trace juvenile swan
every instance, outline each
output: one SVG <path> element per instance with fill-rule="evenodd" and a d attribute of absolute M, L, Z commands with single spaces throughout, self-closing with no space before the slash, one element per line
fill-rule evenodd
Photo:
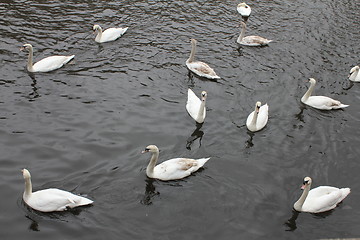
<path fill-rule="evenodd" d="M 196 45 L 197 41 L 195 39 L 191 39 L 191 45 L 192 47 L 190 55 L 186 62 L 186 66 L 189 67 L 187 68 L 199 76 L 211 79 L 220 79 L 220 78 L 211 67 L 209 67 L 206 63 L 198 61 L 194 61 L 196 49 Z"/>
<path fill-rule="evenodd" d="M 341 103 L 341 102 L 325 96 L 311 96 L 312 93 L 314 89 L 316 82 L 317 81 L 313 78 L 309 78 L 310 86 L 306 93 L 305 93 L 301 99 L 301 102 L 317 109 L 324 110 L 328 110 L 344 108 L 349 106 L 350 105 L 345 105 Z"/>
<path fill-rule="evenodd" d="M 251 9 L 249 5 L 247 5 L 244 1 L 243 3 L 239 3 L 237 6 L 237 10 L 240 15 L 245 18 L 249 17 L 251 13 Z"/>
<path fill-rule="evenodd" d="M 350 73 L 348 77 L 349 77 L 349 80 L 356 82 L 360 82 L 359 66 L 354 66 L 350 71 Z"/>
<path fill-rule="evenodd" d="M 30 207 L 38 211 L 44 212 L 63 211 L 69 208 L 91 204 L 93 203 L 93 201 L 84 197 L 79 196 L 66 191 L 53 188 L 46 189 L 33 192 L 32 191 L 31 175 L 27 169 L 23 169 L 22 171 L 25 182 L 25 190 L 23 194 L 23 199 L 26 204 Z"/>
<path fill-rule="evenodd" d="M 258 36 L 246 36 L 245 38 L 246 24 L 243 22 L 241 22 L 242 27 L 241 32 L 237 40 L 237 43 L 247 46 L 262 46 L 267 45 L 273 40 L 269 40 L 265 38 Z"/>
<path fill-rule="evenodd" d="M 266 126 L 268 119 L 268 105 L 266 104 L 262 106 L 261 107 L 261 102 L 257 101 L 255 105 L 255 110 L 249 114 L 247 119 L 246 124 L 247 128 L 252 132 L 254 132 L 258 131 L 262 129 Z"/>
<path fill-rule="evenodd" d="M 96 42 L 101 43 L 112 41 L 113 41 L 119 38 L 120 37 L 127 31 L 128 27 L 124 28 L 111 28 L 107 29 L 103 32 L 101 27 L 97 24 L 93 26 L 93 28 L 94 32 L 98 34 L 97 35 L 95 39 Z"/>
<path fill-rule="evenodd" d="M 27 66 L 27 70 L 30 72 L 49 72 L 57 69 L 62 67 L 63 65 L 67 63 L 75 57 L 75 55 L 67 56 L 53 56 L 47 57 L 33 64 L 33 48 L 31 44 L 24 44 L 20 49 L 20 51 L 26 50 L 29 51 L 28 61 Z"/>
<path fill-rule="evenodd" d="M 303 212 L 318 213 L 328 211 L 335 208 L 350 192 L 350 188 L 342 188 L 340 189 L 335 187 L 327 186 L 320 186 L 316 188 L 310 190 L 312 181 L 311 177 L 305 177 L 301 189 L 303 189 L 303 193 L 297 202 L 295 202 L 294 207 L 295 211 Z"/>
<path fill-rule="evenodd" d="M 206 115 L 206 108 L 205 106 L 207 97 L 207 93 L 206 91 L 202 91 L 201 96 L 201 101 L 190 88 L 189 90 L 188 88 L 188 97 L 186 107 L 187 111 L 192 118 L 197 122 L 199 123 L 203 123 Z"/>
<path fill-rule="evenodd" d="M 142 153 L 150 152 L 152 155 L 149 163 L 146 170 L 146 173 L 149 178 L 154 178 L 159 179 L 164 181 L 181 179 L 186 177 L 196 171 L 204 165 L 210 158 L 193 159 L 185 158 L 176 158 L 165 161 L 160 164 L 156 165 L 159 155 L 159 149 L 154 145 L 148 145 Z"/>

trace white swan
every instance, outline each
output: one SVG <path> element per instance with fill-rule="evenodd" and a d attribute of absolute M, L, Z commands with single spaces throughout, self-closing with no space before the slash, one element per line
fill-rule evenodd
<path fill-rule="evenodd" d="M 239 14 L 243 17 L 249 17 L 251 13 L 251 9 L 249 5 L 247 5 L 244 1 L 243 3 L 239 3 L 237 6 L 237 10 Z"/>
<path fill-rule="evenodd" d="M 186 108 L 191 117 L 197 122 L 199 123 L 203 123 L 206 115 L 206 109 L 205 105 L 206 103 L 207 93 L 206 91 L 202 91 L 201 96 L 201 101 L 190 88 L 189 90 L 188 88 L 188 97 L 187 101 Z"/>
<path fill-rule="evenodd" d="M 301 189 L 303 189 L 303 193 L 297 202 L 295 202 L 294 207 L 295 211 L 303 212 L 318 213 L 328 211 L 335 208 L 350 192 L 350 188 L 342 188 L 340 189 L 335 187 L 327 186 L 320 186 L 316 188 L 310 190 L 312 181 L 311 177 L 305 177 Z"/>
<path fill-rule="evenodd" d="M 269 40 L 265 38 L 258 36 L 246 36 L 245 38 L 246 24 L 243 22 L 241 22 L 242 27 L 241 32 L 237 40 L 237 43 L 247 46 L 262 46 L 267 45 L 273 40 Z"/>
<path fill-rule="evenodd" d="M 127 31 L 128 27 L 124 28 L 111 28 L 107 29 L 103 32 L 101 27 L 97 24 L 93 26 L 93 29 L 97 35 L 95 39 L 96 42 L 101 43 L 112 41 L 113 41 L 119 38 L 120 37 Z"/>
<path fill-rule="evenodd" d="M 197 41 L 195 39 L 191 39 L 191 43 L 192 47 L 190 55 L 186 62 L 186 66 L 189 67 L 187 68 L 199 76 L 211 79 L 220 79 L 220 78 L 211 67 L 209 67 L 206 63 L 198 61 L 194 61 L 196 49 L 196 45 Z"/>
<path fill-rule="evenodd" d="M 247 128 L 252 132 L 254 132 L 258 131 L 262 129 L 266 126 L 268 119 L 268 105 L 266 104 L 262 106 L 261 107 L 261 102 L 257 101 L 255 105 L 255 110 L 249 114 L 247 119 L 246 124 Z"/>
<path fill-rule="evenodd" d="M 210 158 L 193 159 L 185 158 L 176 158 L 165 161 L 160 164 L 156 165 L 159 155 L 159 149 L 154 145 L 148 145 L 142 153 L 150 152 L 152 155 L 149 163 L 146 170 L 146 173 L 149 178 L 154 178 L 159 179 L 164 181 L 181 179 L 186 177 L 196 171 L 204 165 Z"/>
<path fill-rule="evenodd" d="M 25 182 L 25 190 L 23 194 L 23 199 L 26 204 L 30 207 L 36 210 L 43 212 L 63 211 L 69 208 L 73 208 L 79 206 L 87 205 L 93 203 L 93 201 L 84 197 L 79 196 L 66 191 L 53 188 L 41 190 L 34 192 L 32 190 L 31 175 L 27 169 L 23 169 L 22 171 Z"/>
<path fill-rule="evenodd" d="M 341 103 L 341 102 L 325 96 L 311 96 L 312 93 L 314 89 L 316 82 L 317 81 L 313 78 L 309 78 L 310 86 L 306 93 L 305 93 L 301 99 L 301 102 L 317 109 L 324 110 L 328 110 L 344 108 L 349 106 L 350 105 L 345 105 Z"/>
<path fill-rule="evenodd" d="M 27 70 L 30 72 L 47 72 L 55 70 L 62 67 L 63 65 L 67 63 L 75 57 L 75 55 L 67 56 L 53 56 L 47 57 L 33 64 L 33 48 L 31 44 L 24 44 L 20 49 L 20 51 L 26 50 L 29 51 L 28 61 L 27 66 Z"/>
<path fill-rule="evenodd" d="M 353 67 L 350 71 L 349 80 L 356 82 L 360 82 L 359 66 L 357 66 Z"/>

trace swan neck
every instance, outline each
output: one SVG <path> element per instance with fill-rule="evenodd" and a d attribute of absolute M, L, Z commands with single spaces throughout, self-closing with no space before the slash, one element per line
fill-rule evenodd
<path fill-rule="evenodd" d="M 246 26 L 244 25 L 242 25 L 242 28 L 239 36 L 237 40 L 237 42 L 241 42 L 243 39 L 245 34 Z"/>
<path fill-rule="evenodd" d="M 32 193 L 32 185 L 31 180 L 30 178 L 26 178 L 25 181 L 25 186 L 24 197 L 27 197 L 31 195 Z"/>
<path fill-rule="evenodd" d="M 153 152 L 150 161 L 147 167 L 146 172 L 147 176 L 151 177 L 153 176 L 154 168 L 158 159 L 159 155 L 159 152 Z"/>
<path fill-rule="evenodd" d="M 99 28 L 97 30 L 97 35 L 95 39 L 96 41 L 100 41 L 102 37 L 102 30 L 103 29 Z"/>
<path fill-rule="evenodd" d="M 251 123 L 251 125 L 256 126 L 256 124 L 258 117 L 258 112 L 256 108 L 255 109 L 254 113 Z"/>
<path fill-rule="evenodd" d="M 27 68 L 29 72 L 32 72 L 33 66 L 33 48 L 31 47 L 29 48 L 29 52 L 28 59 Z"/>
<path fill-rule="evenodd" d="M 205 113 L 205 108 L 206 100 L 202 100 L 204 101 L 201 101 L 201 103 L 198 114 L 197 121 L 197 122 L 201 122 L 199 123 L 203 122 L 204 118 L 203 120 L 204 111 Z"/>
<path fill-rule="evenodd" d="M 194 61 L 196 49 L 196 43 L 192 42 L 191 43 L 192 46 L 190 56 L 187 61 L 187 63 L 190 63 Z"/>
<path fill-rule="evenodd" d="M 301 211 L 303 205 L 308 195 L 311 185 L 307 185 L 303 191 L 303 192 L 299 199 L 294 205 L 294 209 L 298 211 Z"/>
<path fill-rule="evenodd" d="M 308 99 L 311 95 L 314 89 L 315 85 L 314 83 L 311 83 L 309 88 L 304 95 L 301 100 L 304 102 L 308 100 Z"/>

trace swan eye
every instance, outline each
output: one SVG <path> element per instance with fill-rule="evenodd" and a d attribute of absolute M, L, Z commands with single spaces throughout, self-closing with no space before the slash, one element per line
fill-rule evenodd
<path fill-rule="evenodd" d="M 145 148 L 146 153 L 147 152 L 151 150 L 149 148 Z"/>
<path fill-rule="evenodd" d="M 308 180 L 303 182 L 304 186 L 306 183 L 307 185 L 309 181 Z"/>

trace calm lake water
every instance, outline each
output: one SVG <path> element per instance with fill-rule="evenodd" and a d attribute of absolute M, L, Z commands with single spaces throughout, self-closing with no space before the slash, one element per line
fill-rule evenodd
<path fill-rule="evenodd" d="M 360 237 L 360 164 L 359 159 L 360 85 L 349 83 L 347 76 L 351 67 L 360 63 L 360 14 L 357 1 L 303 0 L 248 1 L 253 13 L 248 21 L 247 35 L 258 35 L 275 40 L 267 47 L 255 48 L 247 47 L 241 48 L 235 43 L 240 31 L 240 16 L 236 10 L 237 0 L 212 1 L 161 0 L 155 1 L 51 1 L 1 1 L 0 76 L 0 186 L 1 190 L 0 239 L 247 239 L 306 239 Z M 62 213 L 43 214 L 29 209 L 22 203 L 24 181 L 20 171 L 23 167 L 31 171 L 34 190 L 56 187 L 87 196 L 95 201 L 94 205 Z M 150 143 L 160 148 L 160 161 L 176 157 L 212 157 L 202 170 L 184 180 L 165 182 L 147 179 L 145 171 L 150 155 L 139 153 Z M 326 185 L 351 188 L 352 192 L 338 208 L 325 214 L 293 213 L 292 206 L 301 194 L 300 187 L 304 176 L 313 177 L 313 186 Z M 75 60 L 55 72 L 30 75 L 26 69 L 27 53 L 18 50 L 25 43 L 33 44 L 35 61 L 55 54 L 76 55 Z M 325 112 L 306 107 L 299 100 L 309 86 L 306 80 L 310 77 L 317 79 L 316 94 L 330 96 L 351 106 L 344 110 Z M 189 74 L 185 64 L 190 52 L 190 37 L 198 40 L 197 59 L 209 63 L 222 78 L 217 81 L 208 81 Z M 203 89 L 208 92 L 207 117 L 203 126 L 197 126 L 185 110 L 187 90 L 190 86 L 198 96 Z M 269 104 L 270 117 L 266 128 L 254 134 L 247 132 L 245 121 L 257 100 Z M 103 44 L 96 43 L 91 32 L 94 23 L 104 27 L 129 27 L 127 33 L 117 41 Z"/>

